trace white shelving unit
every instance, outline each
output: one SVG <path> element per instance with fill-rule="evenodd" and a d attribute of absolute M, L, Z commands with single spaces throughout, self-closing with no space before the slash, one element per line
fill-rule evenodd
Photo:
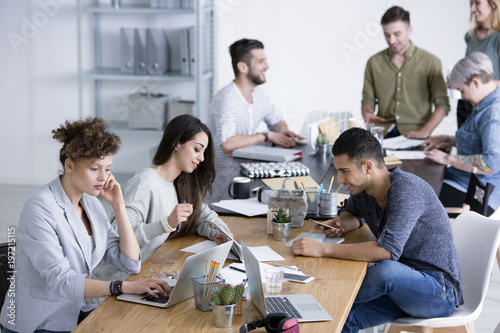
<path fill-rule="evenodd" d="M 113 8 L 110 0 L 77 0 L 77 30 L 79 85 L 79 116 L 93 115 L 105 118 L 124 143 L 117 157 L 120 165 L 124 164 L 128 167 L 119 167 L 119 172 L 134 174 L 138 169 L 151 165 L 151 150 L 160 142 L 162 130 L 142 130 L 128 129 L 127 124 L 128 109 L 126 99 L 128 95 L 144 90 L 169 95 L 170 99 L 176 98 L 195 101 L 195 115 L 206 123 L 208 106 L 213 93 L 213 74 L 214 0 L 193 0 L 194 8 L 149 8 L 149 0 L 122 0 L 122 5 L 118 8 Z M 162 75 L 140 75 L 124 74 L 120 72 L 120 30 L 122 28 L 149 28 L 164 29 L 169 42 L 170 54 L 170 70 Z M 195 26 L 195 65 L 193 75 L 180 75 L 180 30 Z"/>

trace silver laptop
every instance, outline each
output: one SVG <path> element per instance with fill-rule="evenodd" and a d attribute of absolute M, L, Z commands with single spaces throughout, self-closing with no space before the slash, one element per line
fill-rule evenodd
<path fill-rule="evenodd" d="M 324 310 L 316 299 L 311 294 L 301 295 L 288 295 L 264 296 L 264 290 L 263 288 L 259 262 L 242 240 L 242 251 L 244 260 L 245 270 L 247 275 L 249 292 L 252 301 L 264 318 L 268 313 L 279 312 L 285 312 L 292 316 L 296 316 L 299 322 L 327 321 L 332 320 L 331 316 Z"/>
<path fill-rule="evenodd" d="M 193 297 L 193 292 L 191 276 L 201 276 L 205 274 L 206 261 L 215 261 L 221 263 L 220 267 L 223 267 L 225 261 L 232 246 L 232 242 L 226 242 L 226 243 L 219 245 L 188 257 L 184 263 L 178 279 L 170 295 L 166 297 L 158 293 L 159 298 L 155 298 L 147 293 L 143 294 L 123 294 L 118 296 L 117 299 L 124 301 L 132 302 L 159 307 L 166 308 L 170 307 Z M 169 279 L 164 279 L 168 282 L 169 282 Z"/>

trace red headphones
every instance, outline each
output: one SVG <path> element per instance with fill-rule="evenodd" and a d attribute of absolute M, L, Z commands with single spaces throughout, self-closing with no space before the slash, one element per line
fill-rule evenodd
<path fill-rule="evenodd" d="M 240 327 L 240 333 L 246 333 L 257 328 L 265 326 L 267 332 L 276 333 L 284 332 L 285 333 L 299 333 L 299 326 L 297 318 L 291 317 L 285 313 L 270 313 L 263 319 L 256 320 L 251 322 L 247 323 Z"/>

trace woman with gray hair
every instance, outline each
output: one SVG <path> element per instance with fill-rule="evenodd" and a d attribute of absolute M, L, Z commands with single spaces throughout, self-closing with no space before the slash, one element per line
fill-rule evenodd
<path fill-rule="evenodd" d="M 488 56 L 482 53 L 475 52 L 458 62 L 453 68 L 449 78 L 450 87 L 460 91 L 463 99 L 469 102 L 474 107 L 471 114 L 453 136 L 440 135 L 429 138 L 425 141 L 427 158 L 441 164 L 451 166 L 446 169 L 445 179 L 440 194 L 440 199 L 445 207 L 461 207 L 465 198 L 471 172 L 476 169 L 478 177 L 483 183 L 490 183 L 495 185 L 495 189 L 490 197 L 488 213 L 489 216 L 500 206 L 500 91 L 495 82 L 492 62 Z M 457 154 L 453 155 L 440 150 L 455 145 L 457 149 Z"/>

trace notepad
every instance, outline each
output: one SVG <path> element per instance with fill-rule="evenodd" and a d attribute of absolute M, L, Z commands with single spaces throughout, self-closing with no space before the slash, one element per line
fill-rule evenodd
<path fill-rule="evenodd" d="M 290 162 L 256 162 L 240 163 L 240 171 L 245 175 L 250 178 L 261 178 L 284 177 L 304 176 L 309 174 L 310 171 L 308 167 L 299 162 L 294 161 Z"/>
<path fill-rule="evenodd" d="M 278 148 L 274 147 L 258 146 L 247 146 L 249 147 L 240 148 L 233 151 L 232 155 L 233 157 L 274 162 L 279 162 L 292 161 L 298 159 L 302 157 L 302 151 L 294 149 Z"/>

